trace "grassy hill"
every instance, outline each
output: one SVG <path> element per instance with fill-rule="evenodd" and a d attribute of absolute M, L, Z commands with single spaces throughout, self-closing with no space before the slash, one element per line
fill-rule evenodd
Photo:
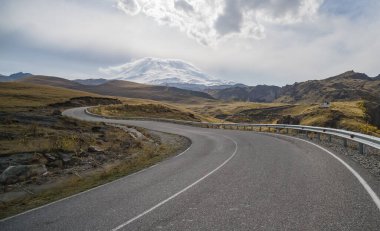
<path fill-rule="evenodd" d="M 351 101 L 349 102 L 333 102 L 330 108 L 321 108 L 319 104 L 295 104 L 273 103 L 230 102 L 221 102 L 213 104 L 191 105 L 183 106 L 193 111 L 206 116 L 212 116 L 219 119 L 237 123 L 241 122 L 250 123 L 274 123 L 297 124 L 345 129 L 372 135 L 380 136 L 380 129 L 376 126 L 368 122 L 368 116 L 364 101 Z"/>
<path fill-rule="evenodd" d="M 138 98 L 172 102 L 198 102 L 208 100 L 213 100 L 213 97 L 206 93 L 202 92 L 181 89 L 173 87 L 160 86 L 156 86 L 134 83 L 133 82 L 117 80 L 109 81 L 105 83 L 97 85 L 84 85 L 77 82 L 61 78 L 48 76 L 33 76 L 20 80 L 20 82 L 60 87 L 94 93 L 104 95 L 125 97 L 132 98 Z"/>
<path fill-rule="evenodd" d="M 104 106 L 90 109 L 92 112 L 106 116 L 114 116 L 123 118 L 134 117 L 141 117 L 158 118 L 171 119 L 193 121 L 201 121 L 205 119 L 191 112 L 179 109 L 172 106 L 160 104 L 153 104 L 141 103 L 139 104 L 128 104 L 109 106 Z"/>
<path fill-rule="evenodd" d="M 27 107 L 37 107 L 46 106 L 53 103 L 62 102 L 68 100 L 73 97 L 92 96 L 100 96 L 95 94 L 62 88 L 60 88 L 49 86 L 38 85 L 30 83 L 14 82 L 5 82 L 0 84 L 0 111 L 14 110 Z"/>

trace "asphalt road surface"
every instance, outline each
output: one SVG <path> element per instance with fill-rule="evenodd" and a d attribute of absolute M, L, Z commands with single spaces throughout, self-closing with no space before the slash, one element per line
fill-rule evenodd
<path fill-rule="evenodd" d="M 162 230 L 380 230 L 380 210 L 376 201 L 380 191 L 379 182 L 366 171 L 345 157 L 338 156 L 352 167 L 351 171 L 331 154 L 310 143 L 293 138 L 245 131 L 222 130 L 199 128 L 167 123 L 144 121 L 127 121 L 95 118 L 85 114 L 83 108 L 65 110 L 65 115 L 84 120 L 109 122 L 134 125 L 154 130 L 178 134 L 191 138 L 192 144 L 188 150 L 147 169 L 91 190 L 28 212 L 0 221 L 0 230 Z M 354 174 L 358 174 L 363 178 L 361 183 Z M 368 190 L 373 190 L 371 196 Z"/>

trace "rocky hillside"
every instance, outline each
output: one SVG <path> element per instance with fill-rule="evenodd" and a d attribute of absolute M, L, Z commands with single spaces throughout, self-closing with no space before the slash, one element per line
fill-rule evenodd
<path fill-rule="evenodd" d="M 271 86 L 254 86 L 256 87 L 241 86 L 218 90 L 209 90 L 208 93 L 217 99 L 226 100 L 273 103 L 300 104 L 319 104 L 325 101 L 334 102 L 341 102 L 364 101 L 363 108 L 366 115 L 366 121 L 380 128 L 380 75 L 372 78 L 365 74 L 349 71 L 342 74 L 321 80 L 311 80 L 281 87 Z"/>
<path fill-rule="evenodd" d="M 246 86 L 242 85 L 223 89 L 210 89 L 206 91 L 215 98 L 223 100 L 248 101 L 255 102 L 272 102 L 278 98 L 280 93 L 281 88 L 276 86 L 259 85 L 257 86 Z"/>
<path fill-rule="evenodd" d="M 218 99 L 227 100 L 232 100 L 258 102 L 270 102 L 293 103 L 320 103 L 324 101 L 341 101 L 364 100 L 371 102 L 380 102 L 380 75 L 374 78 L 368 77 L 366 74 L 349 71 L 342 74 L 322 80 L 312 80 L 281 87 L 260 85 L 255 87 L 241 86 L 218 90 L 208 90 L 209 94 Z"/>
<path fill-rule="evenodd" d="M 364 100 L 375 102 L 380 102 L 380 77 L 372 78 L 367 76 L 366 74 L 350 71 L 339 75 L 322 80 L 313 80 L 285 86 L 281 88 L 281 92 L 279 96 L 275 101 L 279 102 L 294 103 L 318 103 L 324 101 L 341 101 Z"/>

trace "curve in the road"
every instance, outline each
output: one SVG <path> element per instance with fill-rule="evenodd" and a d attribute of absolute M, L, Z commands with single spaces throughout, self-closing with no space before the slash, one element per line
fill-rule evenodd
<path fill-rule="evenodd" d="M 84 120 L 126 124 L 143 127 L 154 130 L 182 135 L 192 139 L 192 144 L 185 154 L 170 158 L 153 167 L 69 198 L 0 222 L 0 230 L 79 230 L 150 230 L 154 229 L 173 230 L 273 230 L 293 229 L 291 230 L 377 230 L 380 226 L 380 212 L 375 200 L 380 189 L 379 183 L 373 177 L 354 165 L 345 165 L 349 159 L 341 158 L 314 144 L 287 137 L 250 132 L 199 128 L 173 124 L 147 121 L 130 121 L 96 118 L 86 115 L 81 107 L 65 111 L 65 115 Z M 367 184 L 368 188 L 364 187 L 363 182 Z M 374 192 L 370 195 L 368 189 Z"/>
<path fill-rule="evenodd" d="M 236 141 L 232 140 L 233 139 L 227 138 L 234 142 L 235 146 L 235 149 L 233 153 L 220 165 L 199 179 L 183 189 L 171 196 L 160 202 L 154 206 L 148 209 L 136 216 L 132 218 L 120 225 L 113 229 L 111 230 L 113 231 L 117 231 L 136 220 L 152 211 L 159 207 L 183 193 L 190 189 L 192 187 L 198 184 L 206 178 L 221 168 L 226 164 L 236 155 L 238 148 Z"/>

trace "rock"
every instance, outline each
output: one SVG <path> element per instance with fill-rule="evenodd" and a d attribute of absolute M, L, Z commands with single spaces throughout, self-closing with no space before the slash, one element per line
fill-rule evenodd
<path fill-rule="evenodd" d="M 57 160 L 56 156 L 53 156 L 55 155 L 48 153 L 46 153 L 44 154 L 45 158 L 49 161 L 47 162 L 52 162 L 56 160 Z"/>
<path fill-rule="evenodd" d="M 95 153 L 96 152 L 102 152 L 104 151 L 100 148 L 96 146 L 89 146 L 88 151 L 89 152 Z"/>
<path fill-rule="evenodd" d="M 47 166 L 55 168 L 63 168 L 63 161 L 61 160 L 56 160 L 52 162 L 49 162 L 47 165 Z"/>
<path fill-rule="evenodd" d="M 47 170 L 45 165 L 19 165 L 15 166 L 9 166 L 0 176 L 0 183 L 3 184 L 11 184 L 27 180 L 34 176 L 38 176 L 43 174 L 48 171 Z"/>
<path fill-rule="evenodd" d="M 48 161 L 46 159 L 43 155 L 36 153 L 17 153 L 19 154 L 15 154 L 4 156 L 0 156 L 0 172 L 4 171 L 8 166 L 26 165 L 39 164 L 44 164 Z"/>
<path fill-rule="evenodd" d="M 70 162 L 72 159 L 72 155 L 69 153 L 58 153 L 59 158 L 63 161 L 64 165 L 65 164 L 71 163 Z"/>

